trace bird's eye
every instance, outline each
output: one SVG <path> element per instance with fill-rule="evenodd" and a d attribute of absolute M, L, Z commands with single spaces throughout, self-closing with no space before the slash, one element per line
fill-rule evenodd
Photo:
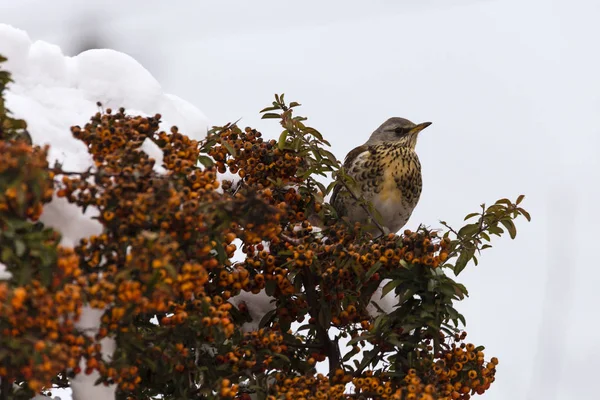
<path fill-rule="evenodd" d="M 398 127 L 394 130 L 397 135 L 403 135 L 409 132 L 410 130 L 410 128 L 404 127 Z"/>

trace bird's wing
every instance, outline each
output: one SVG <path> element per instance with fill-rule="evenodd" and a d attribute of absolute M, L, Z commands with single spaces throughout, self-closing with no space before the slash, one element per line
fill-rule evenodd
<path fill-rule="evenodd" d="M 366 145 L 362 145 L 355 148 L 349 152 L 345 158 L 344 162 L 343 167 L 346 171 L 347 174 L 357 158 L 362 154 L 370 151 L 370 146 Z M 334 205 L 336 201 L 337 196 L 344 185 L 338 184 L 334 188 L 331 199 L 330 200 L 330 204 Z"/>
<path fill-rule="evenodd" d="M 366 145 L 362 145 L 355 148 L 348 153 L 345 159 L 343 164 L 344 168 L 348 170 L 353 164 L 354 162 L 362 153 L 367 152 L 370 150 L 370 146 Z"/>

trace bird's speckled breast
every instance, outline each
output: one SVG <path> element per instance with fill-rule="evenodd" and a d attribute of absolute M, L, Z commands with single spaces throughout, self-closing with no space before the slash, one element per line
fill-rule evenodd
<path fill-rule="evenodd" d="M 381 151 L 382 155 L 380 161 L 383 167 L 383 178 L 380 184 L 380 190 L 376 190 L 371 199 L 372 203 L 388 226 L 397 227 L 399 230 L 408 220 L 419 199 L 422 188 L 421 166 L 417 155 L 412 149 L 404 147 L 389 146 Z"/>
<path fill-rule="evenodd" d="M 386 143 L 381 145 L 371 146 L 368 151 L 358 156 L 349 172 L 354 178 L 361 189 L 366 200 L 371 202 L 380 215 L 383 223 L 393 232 L 401 228 L 408 220 L 419 199 L 422 187 L 421 166 L 417 155 L 412 148 Z"/>

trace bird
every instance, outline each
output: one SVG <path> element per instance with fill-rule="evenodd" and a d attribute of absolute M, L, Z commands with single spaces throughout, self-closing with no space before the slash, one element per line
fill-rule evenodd
<path fill-rule="evenodd" d="M 352 178 L 354 182 L 348 182 L 339 173 L 337 177 L 338 182 L 334 187 L 330 202 L 340 218 L 345 218 L 351 223 L 359 222 L 369 232 L 374 236 L 397 232 L 405 225 L 419 201 L 422 189 L 421 165 L 415 149 L 419 133 L 432 124 L 428 122 L 416 124 L 404 118 L 394 117 L 388 119 L 374 131 L 366 142 L 350 151 L 345 158 L 343 165 L 343 172 Z"/>

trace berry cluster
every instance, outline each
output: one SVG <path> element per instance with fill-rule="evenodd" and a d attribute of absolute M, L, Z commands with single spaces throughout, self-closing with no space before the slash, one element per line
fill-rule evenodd
<path fill-rule="evenodd" d="M 12 139 L 4 141 L 0 140 L 0 176 L 2 180 L 0 187 L 0 212 L 19 218 L 26 218 L 37 222 L 43 210 L 43 204 L 47 203 L 52 199 L 53 189 L 53 173 L 48 170 L 48 163 L 47 159 L 48 147 L 32 146 L 23 140 Z"/>

